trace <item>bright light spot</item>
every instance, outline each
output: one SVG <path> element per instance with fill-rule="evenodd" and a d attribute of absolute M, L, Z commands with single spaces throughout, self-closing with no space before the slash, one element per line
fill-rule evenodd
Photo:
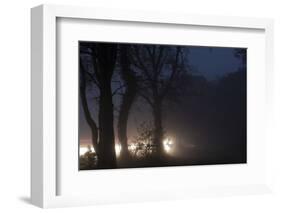
<path fill-rule="evenodd" d="M 137 147 L 135 143 L 131 143 L 129 146 L 129 148 L 131 151 L 135 151 Z"/>
<path fill-rule="evenodd" d="M 121 144 L 117 143 L 116 145 L 115 143 L 115 148 L 116 156 L 119 157 L 121 152 Z"/>
<path fill-rule="evenodd" d="M 168 138 L 164 139 L 163 143 L 164 149 L 167 153 L 170 153 L 172 150 L 173 144 L 174 144 L 171 138 Z"/>
<path fill-rule="evenodd" d="M 82 156 L 88 152 L 95 152 L 94 148 L 91 146 L 81 146 L 80 149 L 80 153 L 79 151 L 80 156 Z M 115 148 L 116 156 L 119 157 L 121 152 L 121 144 L 117 143 L 116 145 L 115 143 Z"/>
<path fill-rule="evenodd" d="M 80 149 L 80 153 L 79 151 L 80 156 L 81 156 L 88 152 L 94 152 L 94 151 L 93 147 L 89 146 L 81 146 Z"/>

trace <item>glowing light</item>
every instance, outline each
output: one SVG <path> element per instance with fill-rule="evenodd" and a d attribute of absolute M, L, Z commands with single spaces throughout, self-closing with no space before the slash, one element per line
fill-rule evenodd
<path fill-rule="evenodd" d="M 82 156 L 88 152 L 95 152 L 94 148 L 91 146 L 81 146 L 80 149 L 79 155 Z M 121 152 L 121 144 L 117 143 L 116 145 L 115 143 L 115 148 L 116 156 L 119 157 Z"/>
<path fill-rule="evenodd" d="M 164 139 L 163 143 L 164 149 L 167 153 L 169 153 L 173 150 L 172 149 L 174 143 L 171 138 L 168 138 Z"/>
<path fill-rule="evenodd" d="M 87 146 L 81 146 L 80 149 L 79 153 L 80 155 L 81 156 L 87 153 L 88 152 L 94 152 L 94 151 L 93 147 L 89 146 L 85 147 Z"/>
<path fill-rule="evenodd" d="M 131 151 L 135 151 L 137 147 L 136 144 L 132 143 L 129 145 L 129 148 Z"/>
<path fill-rule="evenodd" d="M 122 150 L 121 145 L 122 144 L 117 143 L 116 145 L 115 143 L 115 152 L 117 157 L 119 157 L 121 152 L 121 148 Z"/>

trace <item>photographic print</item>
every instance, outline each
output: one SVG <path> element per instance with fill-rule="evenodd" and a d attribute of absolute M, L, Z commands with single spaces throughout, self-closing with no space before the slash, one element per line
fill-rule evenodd
<path fill-rule="evenodd" d="M 224 164 L 247 163 L 247 48 L 191 46 L 152 44 L 140 44 L 79 41 L 79 96 L 78 100 L 79 108 L 79 170 L 130 168 Z"/>

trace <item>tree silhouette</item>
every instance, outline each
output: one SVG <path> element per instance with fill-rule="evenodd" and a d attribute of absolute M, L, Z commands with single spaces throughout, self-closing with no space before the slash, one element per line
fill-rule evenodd
<path fill-rule="evenodd" d="M 98 128 L 95 121 L 94 120 L 91 115 L 91 114 L 88 103 L 87 98 L 86 92 L 87 88 L 87 84 L 86 75 L 88 73 L 85 68 L 83 64 L 81 57 L 79 60 L 80 76 L 80 96 L 81 102 L 83 109 L 84 114 L 86 121 L 89 126 L 91 130 L 92 140 L 92 144 L 94 148 L 97 155 L 99 155 L 98 142 Z"/>
<path fill-rule="evenodd" d="M 136 98 L 137 92 L 137 79 L 135 74 L 131 67 L 130 56 L 130 45 L 126 45 L 124 44 L 119 46 L 119 50 L 120 76 L 123 81 L 123 83 L 125 86 L 125 91 L 122 97 L 121 101 L 119 114 L 117 127 L 118 131 L 118 138 L 120 142 L 122 147 L 121 154 L 122 157 L 126 158 L 130 157 L 127 140 L 127 124 L 129 116 L 130 111 L 133 103 Z"/>
<path fill-rule="evenodd" d="M 244 71 L 246 70 L 247 62 L 247 50 L 245 49 L 234 49 L 233 52 L 235 57 L 239 58 L 241 62 L 240 70 L 244 70 Z"/>
<path fill-rule="evenodd" d="M 157 147 L 157 153 L 160 157 L 163 155 L 164 151 L 163 143 L 162 143 L 164 135 L 162 109 L 164 100 L 171 89 L 177 85 L 174 84 L 184 70 L 184 55 L 180 46 L 175 46 L 173 47 L 161 45 L 132 45 L 132 62 L 135 67 L 138 71 L 138 76 L 141 80 L 141 85 L 139 90 L 139 94 L 150 106 L 152 110 L 153 119 L 154 127 L 154 143 Z"/>
<path fill-rule="evenodd" d="M 99 103 L 98 124 L 99 122 L 98 131 L 98 144 L 97 142 L 96 125 L 91 117 L 88 104 L 86 99 L 85 92 L 85 69 L 83 66 L 82 58 L 80 58 L 80 65 L 81 87 L 80 85 L 81 93 L 80 91 L 81 100 L 87 122 L 92 130 L 92 141 L 96 152 L 98 156 L 98 168 L 116 168 L 116 160 L 113 119 L 113 106 L 111 84 L 112 77 L 115 66 L 117 54 L 117 44 L 97 43 L 80 43 L 82 47 L 87 48 L 89 54 L 94 72 L 91 74 L 88 73 L 91 79 L 97 86 L 99 90 Z"/>

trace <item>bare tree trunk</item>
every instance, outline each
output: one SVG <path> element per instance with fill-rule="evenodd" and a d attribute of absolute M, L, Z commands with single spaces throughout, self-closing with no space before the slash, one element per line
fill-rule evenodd
<path fill-rule="evenodd" d="M 153 104 L 152 108 L 154 123 L 154 143 L 156 146 L 156 151 L 157 155 L 159 158 L 163 157 L 164 151 L 163 141 L 164 135 L 163 127 L 162 122 L 162 101 L 158 100 Z"/>
<path fill-rule="evenodd" d="M 113 106 L 112 99 L 111 86 L 107 84 L 108 85 L 102 85 L 101 88 L 99 117 L 99 135 L 100 139 L 99 144 L 99 153 L 100 151 L 99 160 L 99 167 L 102 168 L 114 168 L 116 167 L 116 163 L 115 142 L 114 137 L 113 116 Z"/>
<path fill-rule="evenodd" d="M 117 165 L 116 160 L 115 144 L 114 129 L 113 106 L 111 86 L 111 82 L 113 73 L 115 67 L 117 52 L 117 45 L 109 44 L 103 43 L 105 44 L 99 44 L 92 46 L 94 68 L 99 84 L 100 91 L 99 112 L 99 145 L 98 168 L 116 168 Z"/>
<path fill-rule="evenodd" d="M 97 126 L 95 122 L 92 118 L 89 108 L 86 95 L 86 83 L 85 74 L 86 72 L 82 63 L 81 58 L 80 60 L 80 81 L 81 79 L 80 88 L 80 96 L 83 109 L 85 118 L 91 130 L 92 142 L 93 147 L 97 156 L 99 155 L 98 142 L 98 130 Z"/>
<path fill-rule="evenodd" d="M 126 90 L 122 98 L 122 101 L 120 107 L 120 111 L 118 121 L 118 138 L 121 144 L 122 149 L 121 150 L 121 156 L 125 158 L 126 158 L 130 157 L 129 150 L 128 151 L 127 130 L 127 124 L 129 116 L 130 111 L 133 103 L 136 97 L 137 90 L 137 86 L 136 77 L 134 73 L 130 68 L 130 64 L 128 52 L 128 46 L 121 46 L 120 49 L 120 61 L 121 69 L 120 73 L 123 80 L 126 85 Z"/>

